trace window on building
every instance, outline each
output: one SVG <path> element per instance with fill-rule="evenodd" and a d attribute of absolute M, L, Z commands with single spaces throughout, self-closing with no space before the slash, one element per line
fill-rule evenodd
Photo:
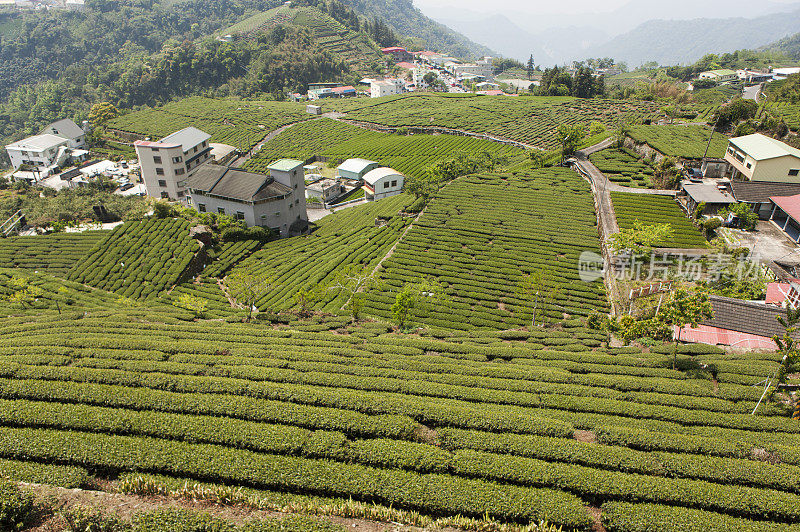
<path fill-rule="evenodd" d="M 290 203 L 289 206 L 290 210 L 291 209 L 293 208 L 293 204 Z"/>
<path fill-rule="evenodd" d="M 207 205 L 200 203 L 198 205 L 198 211 L 201 212 L 206 212 L 206 206 Z"/>
<path fill-rule="evenodd" d="M 746 166 L 749 170 L 750 169 L 752 168 L 752 164 L 748 162 L 747 164 L 746 162 Z"/>
<path fill-rule="evenodd" d="M 386 181 L 388 182 L 384 182 L 384 187 L 382 188 L 387 189 L 390 187 L 390 182 Z"/>
<path fill-rule="evenodd" d="M 392 188 L 397 186 L 397 180 L 393 180 L 391 183 Z"/>
<path fill-rule="evenodd" d="M 295 202 L 295 204 L 299 204 L 299 199 L 296 199 Z"/>
<path fill-rule="evenodd" d="M 278 217 L 280 216 L 280 212 L 277 212 L 276 211 L 275 216 Z"/>
<path fill-rule="evenodd" d="M 185 172 L 186 171 L 182 168 L 177 168 L 179 169 L 175 169 L 175 175 L 183 175 Z"/>
<path fill-rule="evenodd" d="M 166 192 L 161 192 L 161 199 L 169 199 L 169 194 Z"/>
<path fill-rule="evenodd" d="M 158 185 L 161 187 L 166 187 L 167 185 L 166 180 L 158 180 Z"/>
<path fill-rule="evenodd" d="M 153 159 L 155 164 L 161 164 L 162 162 L 162 158 L 159 156 L 154 156 Z"/>
<path fill-rule="evenodd" d="M 237 210 L 235 217 L 238 220 L 244 220 L 245 218 L 245 216 L 244 212 L 238 211 Z"/>
<path fill-rule="evenodd" d="M 298 185 L 296 184 L 294 184 L 294 189 L 297 189 L 298 187 Z"/>
<path fill-rule="evenodd" d="M 176 156 L 172 158 L 173 163 L 178 163 L 182 162 L 183 158 L 180 156 Z"/>
<path fill-rule="evenodd" d="M 178 190 L 177 195 L 179 198 L 183 197 L 185 193 L 183 191 L 179 191 Z"/>
<path fill-rule="evenodd" d="M 202 147 L 205 148 L 207 145 L 207 141 L 203 141 L 202 143 Z"/>
<path fill-rule="evenodd" d="M 221 214 L 225 214 L 225 209 L 222 207 L 218 207 L 218 213 Z"/>
<path fill-rule="evenodd" d="M 159 150 L 159 148 L 155 147 L 153 147 L 151 148 L 153 152 L 158 152 Z"/>
<path fill-rule="evenodd" d="M 156 171 L 156 175 L 164 175 L 164 169 L 162 168 L 156 168 L 155 171 Z"/>
<path fill-rule="evenodd" d="M 791 176 L 798 176 L 800 173 L 800 169 L 790 169 L 788 175 Z"/>
<path fill-rule="evenodd" d="M 196 145 L 193 149 L 193 153 L 197 153 L 198 152 L 198 148 Z"/>

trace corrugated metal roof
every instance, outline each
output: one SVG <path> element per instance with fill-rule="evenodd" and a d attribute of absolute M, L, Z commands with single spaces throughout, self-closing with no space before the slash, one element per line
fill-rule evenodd
<path fill-rule="evenodd" d="M 682 188 L 696 203 L 704 202 L 710 204 L 729 204 L 736 203 L 736 200 L 730 195 L 719 190 L 716 185 L 710 184 L 684 184 Z"/>
<path fill-rule="evenodd" d="M 760 181 L 745 181 L 733 180 L 731 184 L 733 194 L 737 201 L 751 203 L 768 203 L 773 196 L 788 196 L 800 194 L 800 184 L 796 183 L 783 183 Z"/>
<path fill-rule="evenodd" d="M 211 137 L 210 135 L 194 127 L 190 126 L 169 135 L 160 140 L 161 143 L 181 145 L 184 152 L 185 152 L 204 141 L 208 141 Z"/>
<path fill-rule="evenodd" d="M 721 329 L 740 332 L 770 338 L 776 335 L 783 335 L 785 331 L 778 322 L 776 316 L 786 316 L 786 309 L 766 304 L 712 295 L 710 299 L 714 312 L 713 318 L 701 324 Z"/>
<path fill-rule="evenodd" d="M 288 172 L 293 170 L 298 167 L 301 167 L 305 164 L 301 161 L 293 159 L 278 159 L 268 166 L 268 169 L 277 171 Z"/>
<path fill-rule="evenodd" d="M 800 150 L 779 141 L 758 133 L 730 139 L 730 143 L 757 161 L 770 159 L 787 156 L 787 155 L 800 158 Z"/>
<path fill-rule="evenodd" d="M 337 169 L 355 173 L 361 173 L 369 167 L 369 166 L 378 164 L 377 162 L 369 160 L 358 158 L 352 158 L 344 161 Z"/>
<path fill-rule="evenodd" d="M 783 210 L 788 215 L 796 221 L 800 221 L 800 194 L 796 195 L 783 197 L 771 197 L 770 200 Z"/>
<path fill-rule="evenodd" d="M 378 181 L 383 178 L 391 176 L 395 176 L 404 177 L 402 174 L 391 168 L 385 167 L 381 167 L 372 170 L 365 174 L 363 178 L 365 183 L 367 183 L 372 186 Z"/>

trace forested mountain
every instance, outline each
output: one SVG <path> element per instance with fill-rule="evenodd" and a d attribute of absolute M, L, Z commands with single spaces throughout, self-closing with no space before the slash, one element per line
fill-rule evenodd
<path fill-rule="evenodd" d="M 720 53 L 729 52 L 739 49 L 751 49 L 763 46 L 779 38 L 795 33 L 800 26 L 800 10 L 789 13 L 775 14 L 751 19 L 739 18 L 702 19 L 677 21 L 657 20 L 648 22 L 627 33 L 616 37 L 604 45 L 594 48 L 593 55 L 613 57 L 635 66 L 648 61 L 656 61 L 662 64 L 692 63 L 707 53 Z"/>
<path fill-rule="evenodd" d="M 424 47 L 459 57 L 468 58 L 494 54 L 490 48 L 472 41 L 463 35 L 429 18 L 413 5 L 412 0 L 341 0 L 363 16 L 370 18 L 377 17 L 383 20 L 399 34 L 414 38 L 420 48 Z"/>
<path fill-rule="evenodd" d="M 418 47 L 426 46 L 418 37 L 425 34 L 448 45 L 447 51 L 469 55 L 485 51 L 448 29 L 440 27 L 416 11 L 411 4 L 380 4 L 374 11 L 364 2 L 359 7 L 372 16 L 362 17 L 339 0 L 297 0 L 287 9 L 281 0 L 189 0 L 171 4 L 141 0 L 88 0 L 85 13 L 53 10 L 45 12 L 17 12 L 0 15 L 0 141 L 19 138 L 37 131 L 43 124 L 61 118 L 85 119 L 91 104 L 106 100 L 123 109 L 156 104 L 193 94 L 284 99 L 287 92 L 304 91 L 310 81 L 334 81 L 353 83 L 366 74 L 383 74 L 388 64 L 378 48 L 410 40 L 391 29 L 400 27 L 414 34 Z M 241 35 L 232 43 L 222 42 L 215 37 L 230 31 Z M 394 25 L 386 24 L 380 16 L 395 16 Z"/>
<path fill-rule="evenodd" d="M 794 34 L 764 47 L 763 49 L 783 53 L 792 58 L 800 60 L 800 33 Z"/>

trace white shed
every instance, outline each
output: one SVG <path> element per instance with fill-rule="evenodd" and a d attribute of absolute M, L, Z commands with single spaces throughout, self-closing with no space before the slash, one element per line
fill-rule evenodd
<path fill-rule="evenodd" d="M 370 171 L 364 177 L 364 187 L 365 193 L 367 201 L 375 201 L 401 193 L 404 185 L 404 176 L 395 170 L 385 167 L 381 167 Z"/>

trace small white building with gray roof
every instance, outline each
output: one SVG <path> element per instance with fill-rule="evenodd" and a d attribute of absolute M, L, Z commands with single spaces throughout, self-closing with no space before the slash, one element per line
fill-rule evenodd
<path fill-rule="evenodd" d="M 378 162 L 359 158 L 352 158 L 346 160 L 340 165 L 337 168 L 337 177 L 343 179 L 354 180 L 361 181 L 368 172 L 380 166 Z"/>
<path fill-rule="evenodd" d="M 377 201 L 384 198 L 396 195 L 401 193 L 404 185 L 404 176 L 395 170 L 387 167 L 381 167 L 370 171 L 364 177 L 364 185 L 363 187 L 367 201 Z"/>

